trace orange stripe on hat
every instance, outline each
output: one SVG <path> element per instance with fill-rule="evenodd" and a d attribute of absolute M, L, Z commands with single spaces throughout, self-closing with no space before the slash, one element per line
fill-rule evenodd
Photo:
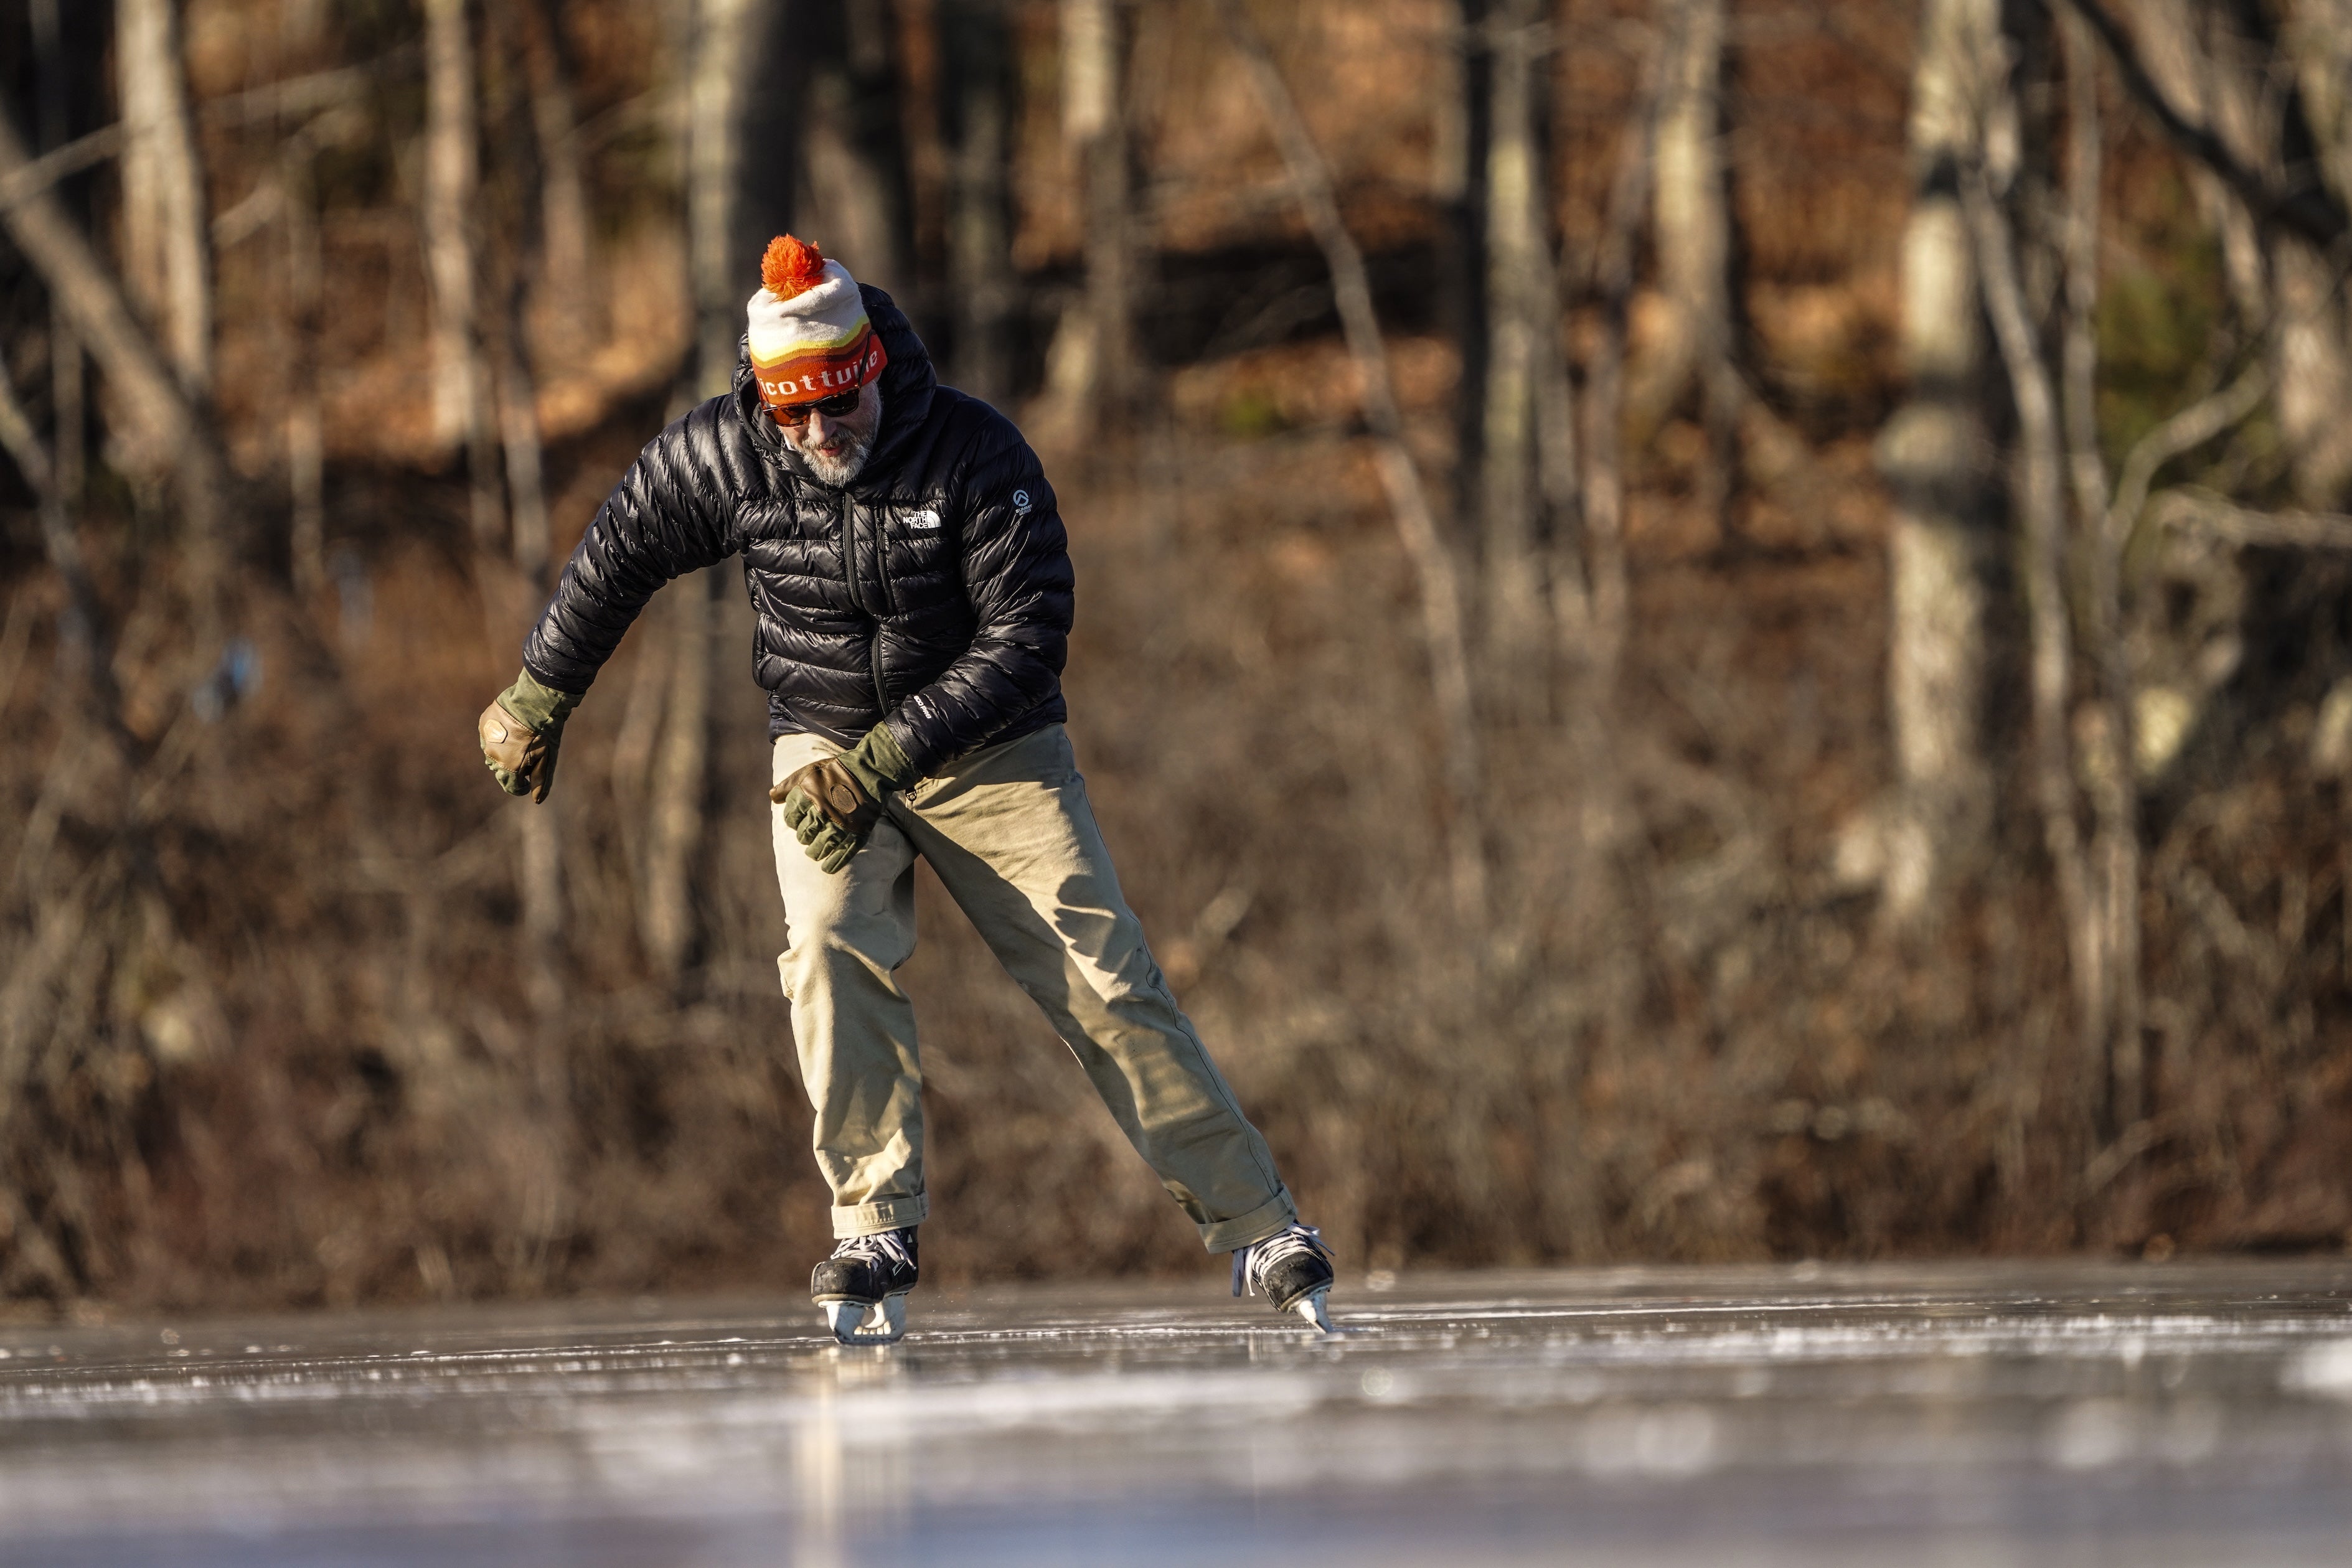
<path fill-rule="evenodd" d="M 879 336 L 865 322 L 851 340 L 834 349 L 816 351 L 794 350 L 765 363 L 756 353 L 752 358 L 753 371 L 764 401 L 779 407 L 813 402 L 860 388 L 878 377 L 889 361 Z"/>

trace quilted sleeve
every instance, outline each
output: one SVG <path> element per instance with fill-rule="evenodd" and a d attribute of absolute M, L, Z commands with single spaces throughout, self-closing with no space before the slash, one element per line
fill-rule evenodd
<path fill-rule="evenodd" d="M 715 564 L 731 552 L 729 524 L 733 513 L 727 436 L 728 400 L 721 397 L 692 410 L 650 443 L 604 502 L 564 568 L 551 601 L 524 642 L 523 664 L 541 682 L 564 693 L 584 693 L 654 591 L 676 577 Z"/>

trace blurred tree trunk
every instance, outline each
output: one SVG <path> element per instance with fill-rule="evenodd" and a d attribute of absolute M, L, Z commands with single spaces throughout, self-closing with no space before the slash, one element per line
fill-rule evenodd
<path fill-rule="evenodd" d="M 1645 928 L 1624 854 L 1631 813 L 1619 749 L 1617 690 L 1628 632 L 1629 591 L 1622 537 L 1625 339 L 1642 215 L 1650 202 L 1662 50 L 1654 51 L 1623 120 L 1609 198 L 1590 265 L 1599 307 L 1580 401 L 1572 395 L 1558 319 L 1566 303 L 1559 298 L 1546 334 L 1538 380 L 1539 479 L 1550 521 L 1550 607 L 1561 668 L 1563 716 L 1577 806 L 1576 831 L 1565 845 L 1565 884 L 1545 891 L 1558 934 L 1551 958 L 1574 976 L 1594 1025 L 1589 1031 L 1566 1030 L 1534 1055 L 1534 1080 L 1548 1113 L 1549 1138 L 1564 1177 L 1548 1191 L 1547 1228 L 1580 1263 L 1604 1256 L 1606 1237 L 1596 1197 L 1582 1099 L 1592 1052 L 1635 1040 L 1645 970 L 1639 933 Z M 1554 268 L 1557 292 L 1565 265 Z"/>
<path fill-rule="evenodd" d="M 1568 340 L 1571 267 L 1565 239 L 1554 246 L 1551 231 L 1559 156 L 1547 135 L 1543 157 L 1543 293 L 1536 335 L 1536 483 L 1544 526 L 1537 547 L 1549 590 L 1544 607 L 1549 614 L 1549 634 L 1563 651 L 1579 641 L 1579 636 L 1558 642 L 1564 628 L 1591 626 L 1598 580 L 1584 509 L 1583 441 Z M 1557 32 L 1539 66 L 1547 87 L 1559 53 Z M 1550 24 L 1558 28 L 1566 7 L 1563 0 Z M 1549 112 L 1540 123 L 1549 131 Z"/>
<path fill-rule="evenodd" d="M 1009 402 L 1015 385 L 1014 339 L 1020 285 L 1011 256 L 1013 131 L 1018 105 L 1013 40 L 1004 10 L 993 0 L 950 0 L 936 11 L 945 91 L 944 131 L 949 162 L 948 267 L 954 315 L 955 367 L 960 388 L 1001 407 Z"/>
<path fill-rule="evenodd" d="M 124 272 L 134 297 L 160 329 L 170 362 L 186 387 L 200 393 L 211 385 L 211 251 L 204 171 L 189 106 L 174 0 L 116 0 L 116 64 L 125 142 L 121 157 Z"/>
<path fill-rule="evenodd" d="M 49 349 L 50 392 L 54 428 L 54 480 L 58 492 L 68 507 L 79 502 L 84 486 L 87 423 L 85 362 L 81 346 L 60 306 L 51 301 Z M 63 41 L 59 0 L 31 0 L 30 17 L 37 77 L 37 148 L 45 152 L 63 145 L 70 134 L 70 107 L 68 100 L 68 69 Z"/>
<path fill-rule="evenodd" d="M 567 95 L 561 113 L 551 113 L 535 58 L 548 50 L 539 0 L 492 0 L 501 57 L 485 89 L 483 107 L 495 152 L 485 214 L 490 232 L 487 251 L 488 318 L 482 323 L 505 486 L 509 552 L 530 601 L 524 612 L 535 613 L 549 590 L 551 536 L 544 482 L 544 458 L 526 314 L 528 279 L 552 274 L 558 236 L 547 225 L 551 186 L 558 183 L 556 165 L 569 161 L 573 189 L 568 219 L 576 225 L 560 242 L 574 248 L 585 244 Z M 578 273 L 565 277 L 566 292 L 578 292 Z M 525 96 L 514 92 L 516 82 L 526 84 Z M 565 258 L 584 267 L 584 256 Z"/>
<path fill-rule="evenodd" d="M 2107 1037 L 2093 1040 L 2094 1100 L 2104 1099 L 2111 1131 L 2121 1132 L 2146 1115 L 2141 979 L 2141 859 L 2137 792 L 2133 776 L 2135 684 L 2124 634 L 2122 584 L 2123 531 L 2109 523 L 2114 497 L 2099 441 L 2096 409 L 2100 225 L 2104 139 L 2096 45 L 2079 15 L 2061 18 L 2068 97 L 2063 408 L 2076 513 L 2089 549 L 2084 633 L 2095 675 L 2092 695 L 2080 721 L 2082 770 L 2096 824 L 2091 861 L 2096 956 L 2093 1021 Z"/>
<path fill-rule="evenodd" d="M 1492 61 L 1491 129 L 1486 158 L 1486 304 L 1488 326 L 1478 470 L 1487 647 L 1498 708 L 1521 718 L 1539 716 L 1550 686 L 1548 630 L 1540 547 L 1539 413 L 1549 365 L 1561 352 L 1544 125 L 1542 27 L 1549 7 L 1544 0 L 1497 0 L 1486 26 Z"/>
<path fill-rule="evenodd" d="M 317 365 L 322 292 L 322 264 L 313 162 L 317 151 L 307 135 L 298 132 L 281 144 L 278 178 L 286 197 L 283 218 L 289 355 L 285 437 L 290 504 L 289 560 L 296 589 L 307 599 L 324 584 L 323 424 Z"/>
<path fill-rule="evenodd" d="M 518 0 L 515 17 L 519 46 L 529 89 L 534 141 L 539 152 L 540 200 L 538 265 L 534 271 L 550 325 L 562 339 L 583 351 L 600 336 L 603 291 L 592 271 L 593 234 L 585 171 L 578 130 L 570 59 L 565 49 L 559 10 L 548 0 Z"/>
<path fill-rule="evenodd" d="M 492 572 L 513 582 L 509 624 L 525 627 L 549 597 L 551 544 L 542 446 L 525 312 L 527 277 L 549 277 L 554 267 L 546 219 L 561 204 L 551 193 L 567 159 L 572 184 L 570 220 L 577 224 L 563 243 L 585 246 L 584 219 L 566 93 L 557 112 L 549 107 L 546 30 L 551 25 L 536 0 L 491 0 L 498 67 L 487 74 L 482 108 L 494 150 L 485 214 L 489 235 L 487 247 L 488 369 L 504 474 L 510 573 Z M 516 814 L 527 989 L 543 1030 L 562 1014 L 564 908 L 562 821 L 564 808 L 550 803 Z M 584 293 L 583 273 L 555 277 L 558 299 Z M 524 83 L 527 98 L 518 99 L 516 82 Z"/>
<path fill-rule="evenodd" d="M 564 943 L 564 883 L 562 821 L 570 813 L 569 799 L 560 810 L 552 800 L 515 814 L 520 855 L 520 886 L 526 958 L 527 990 L 534 1011 L 544 1024 L 559 1017 L 562 1009 L 562 961 Z M 515 566 L 534 604 L 543 598 L 547 574 L 545 513 L 541 507 L 534 550 L 520 504 L 515 520 Z"/>
<path fill-rule="evenodd" d="M 1702 507 L 1720 525 L 1732 482 L 1742 389 L 1733 363 L 1732 229 L 1723 145 L 1723 78 L 1727 33 L 1727 0 L 1660 0 L 1659 21 L 1669 44 L 1655 151 L 1654 217 L 1660 289 L 1667 308 L 1664 333 L 1654 352 L 1638 371 L 1629 396 L 1629 421 L 1636 441 L 1643 440 L 1664 421 L 1695 379 L 1699 389 L 1708 447 L 1699 490 Z"/>
<path fill-rule="evenodd" d="M 2139 0 L 2121 13 L 2158 87 L 2188 116 L 2210 130 L 2239 163 L 2282 185 L 2306 155 L 2294 143 L 2305 128 L 2320 141 L 2319 168 L 2333 182 L 2347 166 L 2342 141 L 2329 145 L 2329 129 L 2341 130 L 2343 86 L 2330 75 L 2341 36 L 2324 8 L 2299 5 L 2285 37 L 2301 57 L 2285 58 L 2263 17 L 2249 6 L 2205 0 Z M 2352 403 L 2352 329 L 2335 263 L 2308 237 L 2263 225 L 2236 190 L 2202 165 L 2193 165 L 2192 187 L 2222 238 L 2225 269 L 2241 318 L 2268 337 L 2278 418 L 2294 459 L 2294 488 L 2307 507 L 2336 507 L 2352 486 L 2352 423 L 2341 416 Z M 2318 93 L 2306 102 L 2298 82 L 2316 85 Z"/>
<path fill-rule="evenodd" d="M 427 89 L 423 224 L 428 271 L 432 283 L 436 440 L 445 447 L 461 444 L 469 484 L 471 520 L 478 549 L 487 552 L 498 549 L 503 510 L 499 495 L 490 380 L 481 350 L 475 223 L 479 190 L 479 136 L 477 111 L 478 78 L 468 0 L 425 0 Z"/>
<path fill-rule="evenodd" d="M 543 448 L 537 417 L 535 379 L 520 317 L 524 296 L 519 280 L 501 280 L 500 294 L 510 308 L 499 327 L 495 377 L 499 433 L 509 498 L 510 545 L 513 562 L 531 593 L 542 600 L 550 589 L 551 527 L 545 491 Z"/>
<path fill-rule="evenodd" d="M 2305 245 L 2288 247 L 2281 286 L 2284 304 L 2300 300 L 2320 319 L 2306 327 L 2315 341 L 2283 344 L 2280 363 L 2302 363 L 2315 343 L 2324 343 L 2326 363 L 2312 373 L 2321 384 L 2294 400 L 2291 414 L 2285 386 L 2280 385 L 2281 414 L 2305 457 L 2297 476 L 2300 497 L 2307 506 L 2341 508 L 2352 486 L 2352 423 L 2344 416 L 2352 404 L 2352 309 L 2344 292 L 2341 251 L 2326 256 Z M 2288 9 L 2282 41 L 2299 88 L 2303 118 L 2317 148 L 2319 172 L 2339 203 L 2352 209 L 2352 0 L 2300 0 Z"/>
<path fill-rule="evenodd" d="M 485 538 L 477 577 L 495 640 L 521 633 L 546 601 L 551 561 L 542 447 L 525 314 L 527 277 L 548 277 L 548 187 L 552 174 L 550 142 L 569 144 L 569 115 L 549 116 L 543 73 L 532 59 L 547 47 L 536 0 L 482 0 L 481 68 L 476 76 L 481 142 L 475 167 L 480 188 L 464 237 L 478 270 L 478 312 L 469 341 L 478 437 L 468 443 L 479 464 L 475 491 L 503 504 L 504 553 Z M 513 1153 L 520 1161 L 510 1234 L 499 1240 L 501 1260 L 525 1290 L 540 1286 L 551 1240 L 566 1220 L 566 1169 L 577 1159 L 566 1013 L 564 843 L 576 792 L 562 790 L 542 804 L 509 812 L 515 846 L 515 884 L 520 909 L 520 967 L 533 1019 L 533 1045 L 522 1060 L 526 1116 Z M 581 278 L 553 279 L 556 288 L 577 292 Z M 495 456 L 479 453 L 495 441 Z"/>
<path fill-rule="evenodd" d="M 743 302 L 757 287 L 758 248 L 740 229 L 739 215 L 748 78 L 757 50 L 755 0 L 698 0 L 689 39 L 684 117 L 688 261 L 698 326 L 691 396 L 697 400 L 723 393 L 731 384 L 744 327 Z"/>
<path fill-rule="evenodd" d="M 1479 516 L 1488 345 L 1486 235 L 1488 150 L 1493 130 L 1493 60 L 1486 27 L 1490 0 L 1455 0 L 1453 47 L 1444 52 L 1433 130 L 1432 195 L 1444 218 L 1439 261 L 1442 319 L 1461 361 L 1454 413 L 1457 457 L 1454 500 L 1455 516 L 1465 524 Z"/>
<path fill-rule="evenodd" d="M 426 28 L 427 114 L 425 131 L 423 223 L 427 267 L 432 287 L 434 429 L 436 443 L 446 448 L 467 442 L 476 423 L 477 366 L 473 349 L 474 267 L 467 225 L 477 183 L 474 73 L 467 0 L 424 0 Z"/>
<path fill-rule="evenodd" d="M 278 176 L 285 203 L 282 208 L 286 401 L 283 434 L 289 507 L 289 561 L 298 597 L 311 601 L 326 584 L 323 423 L 318 363 L 324 283 L 316 160 L 320 149 L 314 126 L 304 123 L 284 136 L 278 146 Z M 324 17 L 304 0 L 278 0 L 278 44 L 285 60 L 300 61 L 316 57 Z"/>
<path fill-rule="evenodd" d="M 1064 136 L 1077 170 L 1084 214 L 1085 280 L 1084 298 L 1067 309 L 1054 346 L 1053 392 L 1082 432 L 1123 427 L 1131 413 L 1139 370 L 1134 326 L 1134 265 L 1130 232 L 1129 148 L 1122 90 L 1124 53 L 1118 0 L 1061 0 Z"/>
<path fill-rule="evenodd" d="M 1990 378 L 1978 275 L 1960 194 L 1961 172 L 1983 164 L 1995 143 L 2015 147 L 2015 108 L 2009 94 L 2001 0 L 1927 0 L 1919 30 L 1909 129 L 1913 202 L 1904 237 L 1902 349 L 1910 391 L 1879 438 L 1879 461 L 1896 499 L 1890 538 L 1889 710 L 1895 742 L 1896 796 L 1882 830 L 1878 867 L 1889 916 L 1908 925 L 1940 907 L 1955 873 L 1978 859 L 1990 821 L 1990 780 L 1984 756 L 1988 576 L 1997 547 L 1998 504 L 1988 470 Z"/>
<path fill-rule="evenodd" d="M 732 384 L 743 327 L 743 301 L 756 287 L 758 249 L 745 227 L 748 118 L 756 112 L 751 84 L 769 61 L 761 10 L 754 0 L 699 0 L 688 36 L 684 110 L 689 265 L 698 325 L 693 398 L 723 394 Z M 679 580 L 663 599 L 669 680 L 647 789 L 648 825 L 638 902 L 639 941 L 657 976 L 674 984 L 682 973 L 695 937 L 691 877 L 704 840 L 711 677 L 711 607 L 721 582 L 716 570 Z"/>
<path fill-rule="evenodd" d="M 867 0 L 803 0 L 793 10 L 793 32 L 807 72 L 802 157 L 814 210 L 806 220 L 826 249 L 861 280 L 912 298 L 911 202 L 899 112 L 895 38 L 890 6 Z"/>
<path fill-rule="evenodd" d="M 2072 637 L 2066 589 L 2065 465 L 2059 402 L 2021 277 L 2015 234 L 1983 165 L 1971 163 L 1961 178 L 1990 319 L 2011 384 L 2020 429 L 2016 509 L 2021 525 L 2019 554 L 2029 622 L 2030 776 L 2063 921 L 2082 1077 L 2093 1084 L 2106 1063 L 2109 988 L 2105 971 L 2105 945 L 2076 817 L 2078 803 L 2069 722 L 2074 681 Z M 2088 1112 L 2097 1102 L 2094 1093 L 2081 1108 Z"/>
<path fill-rule="evenodd" d="M 1622 454 L 1626 409 L 1624 365 L 1641 216 L 1649 201 L 1654 172 L 1657 114 L 1664 97 L 1663 81 L 1652 79 L 1630 114 L 1593 261 L 1593 279 L 1600 304 L 1598 330 L 1587 367 L 1582 444 L 1584 466 L 1580 494 L 1588 598 L 1572 654 L 1588 690 L 1582 702 L 1607 709 L 1612 705 L 1628 629 L 1630 593 L 1623 548 L 1624 478 Z M 1662 75 L 1667 57 L 1663 38 L 1650 68 L 1654 79 Z"/>
<path fill-rule="evenodd" d="M 299 597 L 310 601 L 326 584 L 323 415 L 318 363 L 324 283 L 316 161 L 320 151 L 317 126 L 302 123 L 283 137 L 278 146 L 278 175 L 284 200 L 282 219 L 286 400 L 283 431 L 289 509 L 289 552 L 290 572 Z M 315 58 L 324 29 L 324 16 L 302 0 L 278 0 L 278 44 L 285 60 L 299 61 Z"/>
<path fill-rule="evenodd" d="M 701 850 L 705 826 L 715 595 L 720 580 L 714 570 L 680 581 L 667 597 L 666 634 L 672 644 L 662 716 L 662 727 L 648 789 L 650 820 L 646 838 L 646 876 L 639 910 L 640 942 L 656 975 L 673 985 L 681 977 L 697 936 L 691 876 Z"/>
<path fill-rule="evenodd" d="M 1665 48 L 1661 39 L 1626 114 L 1607 205 L 1592 256 L 1592 278 L 1599 308 L 1581 402 L 1583 440 L 1579 444 L 1563 361 L 1545 428 L 1562 425 L 1546 451 L 1561 471 L 1547 473 L 1547 489 L 1564 486 L 1569 493 L 1556 506 L 1552 603 L 1565 669 L 1566 718 L 1578 799 L 1577 831 L 1570 844 L 1563 948 L 1566 964 L 1591 998 L 1592 1051 L 1637 1040 L 1645 967 L 1639 878 L 1625 863 L 1635 821 L 1620 753 L 1618 689 L 1630 626 L 1630 587 L 1623 543 L 1624 479 L 1621 452 L 1625 418 L 1625 348 L 1642 217 L 1649 204 Z M 1569 1178 L 1555 1224 L 1580 1262 L 1603 1256 L 1605 1234 L 1596 1200 L 1581 1100 L 1589 1061 L 1559 1060 L 1553 1089 Z"/>
<path fill-rule="evenodd" d="M 698 140 L 692 122 L 708 109 L 699 103 L 688 110 L 679 133 L 694 157 L 725 157 L 732 176 L 707 186 L 700 200 L 719 213 L 728 238 L 720 266 L 726 285 L 713 295 L 729 319 L 722 369 L 713 364 L 709 377 L 732 377 L 738 341 L 744 330 L 743 302 L 759 285 L 759 260 L 772 237 L 792 231 L 822 244 L 828 256 L 840 253 L 855 275 L 866 281 L 873 269 L 861 267 L 814 206 L 808 167 L 810 131 L 806 90 L 814 51 L 810 28 L 804 21 L 809 6 L 838 5 L 842 0 L 803 0 L 798 4 L 743 4 L 741 0 L 696 0 L 704 30 L 715 28 L 742 52 L 734 60 L 701 58 L 689 37 L 687 55 L 709 91 L 723 95 L 729 119 L 724 140 L 715 121 Z M 707 379 L 701 396 L 726 390 L 722 380 Z M 686 182 L 692 201 L 693 177 Z"/>

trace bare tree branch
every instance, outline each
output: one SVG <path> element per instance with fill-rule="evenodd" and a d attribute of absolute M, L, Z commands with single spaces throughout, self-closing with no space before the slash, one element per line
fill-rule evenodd
<path fill-rule="evenodd" d="M 114 389 L 131 443 L 145 461 L 172 470 L 178 477 L 181 501 L 188 512 L 200 611 L 206 613 L 226 571 L 233 473 L 206 406 L 189 396 L 153 350 L 153 335 L 139 323 L 115 278 L 52 192 L 41 190 L 0 210 L 0 222 L 37 271 Z M 13 111 L 0 94 L 0 183 L 20 172 L 33 162 L 15 127 Z"/>
<path fill-rule="evenodd" d="M 2177 528 L 2234 545 L 2333 550 L 2352 550 L 2352 517 L 2300 511 L 2267 513 L 2243 507 L 2220 494 L 2196 486 L 2181 486 L 2158 495 L 2150 507 L 2150 518 L 2161 527 Z"/>
<path fill-rule="evenodd" d="M 408 45 L 362 65 L 304 75 L 206 101 L 196 110 L 206 125 L 239 126 L 285 117 L 312 113 L 350 100 L 394 65 L 407 63 L 418 51 Z M 121 153 L 129 134 L 121 121 L 98 129 L 53 149 L 0 180 L 0 208 L 10 206 Z"/>
<path fill-rule="evenodd" d="M 1419 578 L 1424 635 L 1445 742 L 1449 839 L 1455 903 L 1465 920 L 1483 924 L 1486 904 L 1485 858 L 1478 824 L 1481 768 L 1465 642 L 1459 570 L 1439 531 L 1422 480 L 1403 437 L 1403 426 L 1360 249 L 1341 221 L 1328 168 L 1293 96 L 1241 0 L 1219 0 L 1220 13 L 1266 113 L 1305 218 L 1326 259 L 1346 340 L 1357 368 L 1362 413 L 1378 445 L 1378 466 L 1402 545 Z"/>
<path fill-rule="evenodd" d="M 2217 436 L 2254 412 L 2270 390 L 2272 378 L 2268 363 L 2258 362 L 2231 384 L 2171 416 L 2140 439 L 2126 456 L 2103 529 L 2109 548 L 2121 550 L 2146 506 L 2153 477 L 2164 464 Z"/>
<path fill-rule="evenodd" d="M 113 672 L 111 643 L 104 611 L 91 580 L 47 451 L 44 448 L 5 372 L 0 371 L 0 447 L 9 454 L 36 494 L 45 553 L 68 591 L 65 627 L 68 643 L 77 645 L 96 717 L 129 767 L 135 771 L 143 761 L 143 748 L 122 717 L 121 695 Z"/>
<path fill-rule="evenodd" d="M 1975 246 L 1984 299 L 2016 401 L 2023 457 L 2020 500 L 2024 528 L 2023 572 L 2029 618 L 2033 787 L 2065 919 L 2081 1045 L 2087 1060 L 2105 1062 L 2107 1044 L 2106 990 L 2078 824 L 2066 718 L 2071 684 L 2071 638 L 2063 575 L 2064 516 L 2062 442 L 2056 398 L 2024 300 L 2010 222 L 1990 190 L 1980 166 L 1963 175 L 1963 200 Z"/>
<path fill-rule="evenodd" d="M 89 133 L 39 156 L 0 179 L 0 208 L 12 206 L 118 154 L 128 138 L 123 127 L 117 122 Z"/>
<path fill-rule="evenodd" d="M 2193 120 L 2169 100 L 2147 68 L 2129 36 L 2096 0 L 2064 0 L 2093 29 L 2116 66 L 2126 89 L 2180 148 L 2213 172 L 2239 195 L 2258 223 L 2288 230 L 2326 249 L 2352 233 L 2345 210 L 2320 188 L 2283 188 L 2240 162 L 2212 130 Z"/>

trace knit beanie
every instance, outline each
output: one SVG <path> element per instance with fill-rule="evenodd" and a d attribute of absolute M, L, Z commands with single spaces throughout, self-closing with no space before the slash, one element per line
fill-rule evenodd
<path fill-rule="evenodd" d="M 750 360 L 763 399 L 772 407 L 804 404 L 863 387 L 879 375 L 888 361 L 882 342 L 873 330 L 856 282 L 839 262 L 825 259 L 816 246 L 786 235 L 773 239 L 761 259 L 762 287 L 747 302 Z"/>

